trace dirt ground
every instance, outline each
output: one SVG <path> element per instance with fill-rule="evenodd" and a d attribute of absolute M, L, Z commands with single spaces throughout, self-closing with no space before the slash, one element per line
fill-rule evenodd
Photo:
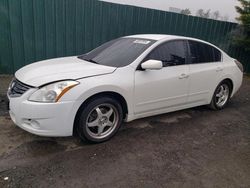
<path fill-rule="evenodd" d="M 5 108 L 3 96 L 10 78 L 1 76 L 0 80 L 1 93 L 0 120 L 0 187 L 117 187 L 188 187 L 193 188 L 220 187 L 250 187 L 250 77 L 245 77 L 242 88 L 231 101 L 227 108 L 221 111 L 212 111 L 205 107 L 199 107 L 167 114 L 138 120 L 125 124 L 116 136 L 108 142 L 94 145 L 83 143 L 73 137 L 63 138 L 47 138 L 32 135 L 15 126 L 11 121 Z"/>

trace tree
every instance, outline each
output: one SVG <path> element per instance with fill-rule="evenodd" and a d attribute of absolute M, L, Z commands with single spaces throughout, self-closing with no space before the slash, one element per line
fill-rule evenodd
<path fill-rule="evenodd" d="M 202 9 L 198 9 L 196 13 L 196 16 L 203 17 L 204 13 L 204 10 Z"/>
<path fill-rule="evenodd" d="M 204 18 L 210 18 L 210 12 L 211 10 L 209 8 L 208 10 L 204 12 Z"/>
<path fill-rule="evenodd" d="M 180 13 L 186 15 L 191 15 L 191 13 L 190 9 L 186 8 L 187 9 L 183 9 Z"/>
<path fill-rule="evenodd" d="M 218 20 L 220 17 L 220 13 L 217 9 L 217 11 L 214 11 L 211 16 L 212 19 Z"/>
<path fill-rule="evenodd" d="M 225 15 L 221 17 L 221 20 L 224 21 L 228 21 L 229 20 L 229 16 L 227 15 Z"/>
<path fill-rule="evenodd" d="M 242 47 L 245 51 L 250 52 L 250 1 L 248 0 L 237 0 L 240 2 L 241 6 L 235 6 L 236 10 L 240 15 L 237 19 L 240 23 L 240 27 L 239 25 L 238 30 L 236 33 L 239 33 L 235 35 L 233 40 L 238 46 Z"/>
<path fill-rule="evenodd" d="M 196 16 L 204 18 L 210 18 L 210 11 L 212 10 L 209 9 L 205 11 L 206 10 L 200 9 L 196 12 Z"/>

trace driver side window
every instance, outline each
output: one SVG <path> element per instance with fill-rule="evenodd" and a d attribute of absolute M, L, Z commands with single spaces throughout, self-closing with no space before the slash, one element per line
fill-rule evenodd
<path fill-rule="evenodd" d="M 178 40 L 174 41 L 170 41 L 162 44 L 157 47 L 148 55 L 144 61 L 150 60 L 150 59 L 162 61 L 163 62 L 163 66 L 165 67 L 169 66 L 182 65 L 186 63 L 186 42 L 185 42 L 181 40 Z"/>

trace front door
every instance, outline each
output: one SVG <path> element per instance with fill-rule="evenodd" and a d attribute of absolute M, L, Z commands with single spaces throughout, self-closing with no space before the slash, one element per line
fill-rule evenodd
<path fill-rule="evenodd" d="M 150 59 L 159 60 L 163 62 L 163 68 L 159 70 L 135 70 L 135 82 L 134 105 L 134 110 L 135 114 L 143 114 L 149 112 L 154 112 L 161 111 L 168 108 L 173 107 L 184 105 L 187 101 L 188 86 L 189 72 L 188 66 L 186 63 L 186 42 L 179 40 L 166 42 L 157 47 L 145 58 L 144 62 Z"/>

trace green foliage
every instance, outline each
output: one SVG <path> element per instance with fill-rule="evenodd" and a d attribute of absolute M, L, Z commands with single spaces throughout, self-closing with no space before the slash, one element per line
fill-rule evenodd
<path fill-rule="evenodd" d="M 233 33 L 233 40 L 236 45 L 243 48 L 245 51 L 250 52 L 250 1 L 248 0 L 238 0 L 241 4 L 241 6 L 236 6 L 236 11 L 241 15 L 236 19 L 240 22 L 240 26 L 236 29 L 238 30 Z"/>

